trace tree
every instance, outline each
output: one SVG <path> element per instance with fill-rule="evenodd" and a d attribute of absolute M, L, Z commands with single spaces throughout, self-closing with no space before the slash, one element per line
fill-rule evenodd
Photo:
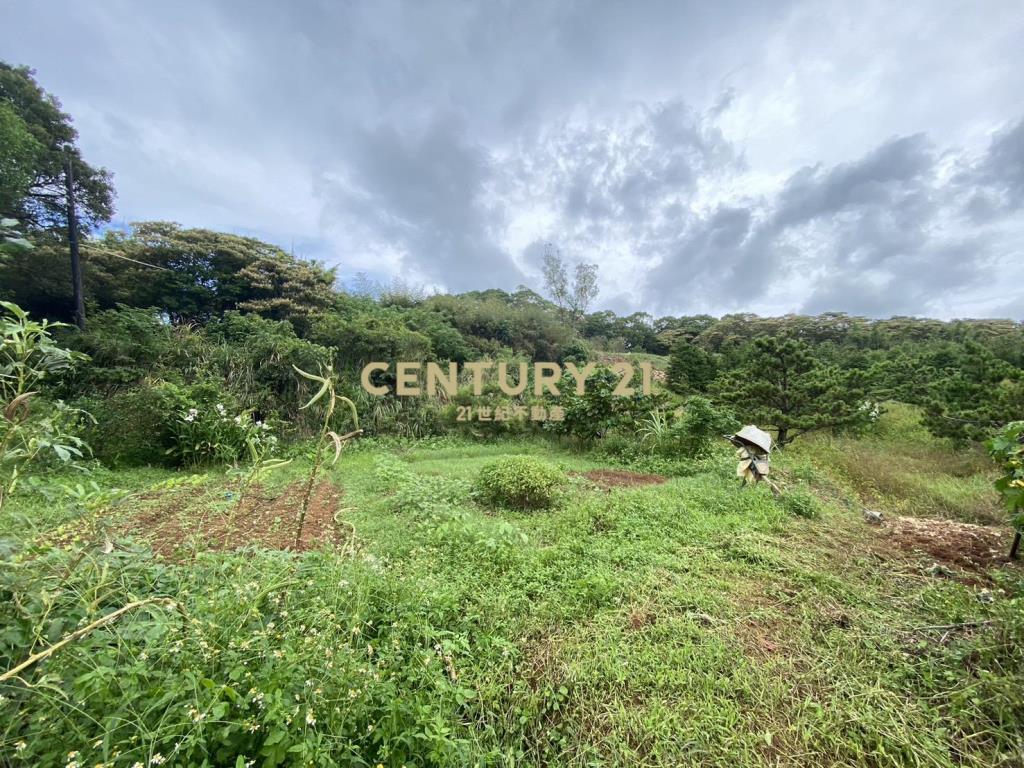
<path fill-rule="evenodd" d="M 37 156 L 42 148 L 32 135 L 27 125 L 9 103 L 0 102 L 0 216 L 10 216 L 17 210 L 28 191 L 34 177 L 33 170 Z"/>
<path fill-rule="evenodd" d="M 754 342 L 743 365 L 719 379 L 718 389 L 721 399 L 733 405 L 737 413 L 759 425 L 777 431 L 776 443 L 782 447 L 801 434 L 815 430 L 853 426 L 866 419 L 865 395 L 861 387 L 861 373 L 857 371 L 844 372 L 833 366 L 825 366 L 815 359 L 808 344 L 789 338 L 763 337 Z"/>
<path fill-rule="evenodd" d="M 13 215 L 35 229 L 50 230 L 66 227 L 70 254 L 74 319 L 81 330 L 85 327 L 83 276 L 79 248 L 79 230 L 87 232 L 98 224 L 109 220 L 112 214 L 113 191 L 110 174 L 106 170 L 94 168 L 85 162 L 75 144 L 78 132 L 72 127 L 70 116 L 62 111 L 56 98 L 44 92 L 34 80 L 32 71 L 25 67 L 15 68 L 0 61 L 0 105 L 5 105 L 16 113 L 35 144 L 25 146 L 24 141 L 17 142 L 22 162 L 15 172 L 13 183 L 22 187 L 7 190 Z M 32 176 L 26 187 L 22 179 L 26 173 Z M 15 134 L 21 128 L 15 124 Z"/>
<path fill-rule="evenodd" d="M 237 272 L 236 279 L 247 284 L 248 297 L 238 303 L 238 309 L 247 312 L 253 312 L 274 320 L 289 320 L 300 334 L 305 333 L 313 316 L 330 308 L 334 302 L 333 286 L 335 279 L 334 271 L 322 268 L 318 263 L 298 261 L 277 255 L 261 255 Z"/>
<path fill-rule="evenodd" d="M 962 345 L 944 345 L 937 348 L 933 354 L 923 356 L 930 365 L 919 367 L 918 371 L 935 370 L 936 375 L 928 377 L 931 383 L 925 404 L 924 425 L 936 436 L 950 438 L 958 443 L 984 439 L 993 431 L 1024 417 L 1024 371 L 995 357 L 991 352 L 975 342 L 968 342 Z"/>
<path fill-rule="evenodd" d="M 670 389 L 678 394 L 705 393 L 718 374 L 718 368 L 714 355 L 684 339 L 676 343 L 671 354 L 667 374 L 667 384 Z"/>
<path fill-rule="evenodd" d="M 83 231 L 89 231 L 99 224 L 109 220 L 113 212 L 113 187 L 110 173 L 103 168 L 95 168 L 84 161 L 76 144 L 77 136 L 69 115 L 61 110 L 59 101 L 40 87 L 34 79 L 34 71 L 26 67 L 15 67 L 0 61 L 0 105 L 4 105 L 20 119 L 34 143 L 25 149 L 23 136 L 19 144 L 20 162 L 18 174 L 27 172 L 32 178 L 7 213 L 37 229 L 59 230 L 67 225 L 66 171 L 69 161 L 74 179 L 74 195 L 77 200 L 79 224 Z M 8 162 L 10 149 L 3 143 L 4 163 Z"/>
<path fill-rule="evenodd" d="M 570 323 L 575 326 L 581 321 L 599 292 L 597 277 L 598 268 L 597 264 L 580 263 L 576 264 L 572 285 L 570 286 L 564 261 L 559 252 L 549 244 L 544 255 L 542 269 L 545 286 L 553 301 L 560 311 L 567 316 Z"/>

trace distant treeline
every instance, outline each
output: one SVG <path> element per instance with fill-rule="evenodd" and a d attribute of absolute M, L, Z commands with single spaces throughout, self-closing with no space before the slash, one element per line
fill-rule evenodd
<path fill-rule="evenodd" d="M 108 414 L 106 425 L 122 424 L 129 401 L 156 388 L 169 403 L 146 405 L 155 412 L 197 400 L 231 396 L 239 404 L 302 425 L 292 363 L 307 370 L 330 364 L 358 389 L 358 370 L 369 361 L 467 361 L 481 359 L 564 362 L 600 360 L 626 352 L 669 356 L 666 394 L 660 399 L 634 405 L 635 413 L 681 403 L 695 394 L 727 407 L 740 418 L 774 428 L 782 443 L 807 430 L 847 428 L 862 421 L 880 401 L 898 400 L 920 406 L 933 433 L 960 441 L 980 439 L 1006 422 L 1024 417 L 1024 325 L 1010 320 L 938 320 L 903 317 L 875 320 L 840 314 L 763 318 L 753 315 L 659 317 L 637 312 L 624 318 L 606 310 L 575 317 L 531 289 L 490 290 L 431 296 L 397 287 L 354 293 L 339 289 L 336 272 L 251 238 L 155 222 L 135 225 L 129 233 L 111 231 L 82 245 L 88 330 L 63 333 L 69 346 L 91 355 L 91 363 L 65 384 L 64 396 L 95 411 L 107 408 L 101 401 L 117 396 L 121 412 Z M 18 303 L 35 316 L 68 321 L 71 308 L 66 246 L 58 236 L 40 233 L 33 249 L 10 252 L 0 264 L 0 298 Z M 354 392 L 378 428 L 421 435 L 453 427 L 438 404 L 393 397 L 367 400 L 364 393 Z M 608 431 L 593 428 L 594 419 L 580 418 L 591 438 Z M 173 386 L 193 389 L 170 396 Z"/>
<path fill-rule="evenodd" d="M 199 407 L 232 406 L 277 419 L 301 435 L 304 415 L 292 365 L 311 372 L 329 365 L 347 381 L 367 418 L 367 429 L 417 435 L 453 429 L 449 405 L 413 398 L 369 398 L 358 385 L 358 371 L 366 362 L 503 360 L 557 362 L 601 361 L 624 352 L 668 356 L 667 391 L 635 399 L 610 397 L 611 387 L 591 387 L 584 398 L 563 397 L 567 418 L 556 428 L 580 440 L 636 439 L 639 419 L 649 419 L 650 433 L 664 433 L 675 417 L 686 434 L 712 434 L 736 418 L 773 429 L 781 444 L 807 431 L 859 429 L 878 415 L 880 401 L 898 400 L 919 406 L 932 433 L 959 441 L 980 439 L 1007 422 L 1024 418 L 1024 325 L 1012 320 L 937 320 L 903 317 L 875 320 L 839 314 L 763 318 L 752 315 L 657 317 L 644 313 L 587 312 L 600 278 L 594 265 L 580 264 L 571 283 L 558 256 L 545 254 L 544 277 L 550 300 L 525 287 L 433 296 L 398 286 L 341 291 L 338 272 L 256 239 L 153 221 L 90 238 L 113 214 L 114 188 L 111 174 L 83 159 L 70 116 L 38 85 L 30 69 L 0 63 L 0 299 L 17 304 L 36 318 L 70 321 L 74 315 L 68 244 L 80 234 L 86 330 L 62 329 L 61 342 L 91 359 L 44 394 L 77 403 L 98 418 L 93 446 L 135 461 L 159 460 L 167 448 L 168 421 Z M 507 423 L 490 429 L 513 430 L 531 426 Z"/>

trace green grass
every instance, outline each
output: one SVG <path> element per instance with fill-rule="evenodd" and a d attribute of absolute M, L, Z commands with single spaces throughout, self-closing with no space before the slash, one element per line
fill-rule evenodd
<path fill-rule="evenodd" d="M 846 503 L 883 490 L 851 472 L 843 457 L 856 450 L 885 467 L 895 453 L 915 445 L 926 459 L 935 448 L 882 432 L 868 438 L 812 441 L 780 458 L 780 469 L 819 493 L 820 516 L 796 518 L 764 488 L 738 489 L 729 458 L 704 472 L 658 485 L 604 492 L 573 478 L 561 503 L 549 511 L 516 512 L 479 505 L 470 490 L 480 468 L 500 456 L 532 454 L 574 473 L 601 466 L 600 458 L 537 442 L 470 443 L 451 439 L 359 446 L 329 472 L 343 491 L 344 518 L 355 531 L 355 547 L 296 555 L 255 550 L 237 554 L 203 554 L 186 565 L 159 563 L 130 540 L 108 554 L 82 540 L 63 552 L 32 545 L 40 534 L 72 516 L 32 496 L 19 497 L 0 513 L 8 541 L 1 567 L 0 660 L 5 668 L 115 607 L 149 596 L 171 596 L 188 615 L 145 607 L 63 649 L 25 673 L 23 682 L 0 683 L 0 765 L 147 764 L 155 754 L 176 765 L 238 765 L 465 765 L 980 766 L 1021 764 L 1024 711 L 1020 571 L 994 572 L 983 603 L 980 585 L 926 575 L 912 559 L 871 555 L 872 533 Z M 979 518 L 965 488 L 983 489 L 984 474 L 950 475 L 975 459 L 945 453 L 930 475 L 950 517 Z M 128 499 L 103 515 L 125 517 L 145 505 L 173 505 L 189 488 L 176 486 Z M 176 476 L 168 471 L 102 473 L 103 484 L 139 490 Z M 881 497 L 926 515 L 920 501 L 907 502 L 904 469 L 891 471 Z M 227 480 L 216 472 L 204 477 L 200 499 L 216 500 Z M 304 469 L 298 462 L 272 481 L 280 490 Z M 950 631 L 926 629 L 965 622 L 992 622 Z"/>
<path fill-rule="evenodd" d="M 835 478 L 865 506 L 895 514 L 952 519 L 985 524 L 1005 524 L 1007 517 L 999 497 L 992 485 L 996 475 L 991 462 L 979 446 L 955 451 L 947 441 L 934 438 L 921 426 L 916 408 L 891 402 L 875 428 L 862 437 L 838 437 L 827 435 L 814 435 L 796 443 L 779 464 L 818 468 L 826 475 Z"/>

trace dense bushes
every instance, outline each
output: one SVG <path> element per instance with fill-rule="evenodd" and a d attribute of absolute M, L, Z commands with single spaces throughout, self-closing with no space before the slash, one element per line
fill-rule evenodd
<path fill-rule="evenodd" d="M 488 503 L 522 509 L 543 509 L 552 506 L 565 482 L 565 476 L 559 469 L 542 460 L 527 456 L 514 456 L 492 462 L 484 466 L 478 476 L 475 489 L 479 498 Z"/>

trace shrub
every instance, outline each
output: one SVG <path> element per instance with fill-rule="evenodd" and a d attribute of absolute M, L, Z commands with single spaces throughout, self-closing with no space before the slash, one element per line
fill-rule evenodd
<path fill-rule="evenodd" d="M 820 501 L 804 483 L 787 488 L 778 498 L 783 508 L 795 516 L 806 518 L 816 518 L 820 516 L 822 508 Z"/>
<path fill-rule="evenodd" d="M 252 458 L 277 441 L 271 433 L 269 424 L 254 418 L 250 410 L 235 414 L 219 401 L 211 407 L 192 407 L 179 412 L 172 427 L 174 434 L 174 445 L 169 451 L 184 464 L 194 466 L 212 462 L 216 463 L 233 464 L 245 458 Z"/>
<path fill-rule="evenodd" d="M 174 445 L 173 422 L 182 408 L 188 408 L 188 403 L 181 387 L 165 382 L 147 382 L 138 388 L 115 393 L 107 397 L 97 396 L 78 399 L 74 404 L 95 416 L 96 423 L 87 426 L 85 438 L 93 448 L 94 456 L 108 466 L 133 466 L 174 464 L 176 460 L 167 453 Z"/>
<path fill-rule="evenodd" d="M 738 423 L 736 419 L 729 410 L 715 406 L 710 400 L 701 396 L 692 396 L 686 401 L 684 414 L 672 424 L 666 440 L 662 441 L 666 453 L 693 458 L 698 458 L 708 455 L 713 445 L 724 433 L 732 431 Z"/>
<path fill-rule="evenodd" d="M 565 481 L 563 473 L 551 464 L 533 457 L 523 456 L 513 456 L 489 463 L 482 468 L 477 478 L 476 489 L 479 498 L 487 502 L 520 509 L 542 509 L 551 507 Z"/>
<path fill-rule="evenodd" d="M 39 396 L 53 376 L 68 372 L 84 356 L 53 344 L 51 329 L 60 325 L 31 320 L 26 312 L 13 303 L 0 302 L 0 501 L 17 486 L 20 472 L 32 465 L 44 465 L 55 461 L 66 463 L 82 458 L 89 448 L 77 434 L 82 418 L 89 415 L 66 406 L 61 401 L 49 402 Z"/>

